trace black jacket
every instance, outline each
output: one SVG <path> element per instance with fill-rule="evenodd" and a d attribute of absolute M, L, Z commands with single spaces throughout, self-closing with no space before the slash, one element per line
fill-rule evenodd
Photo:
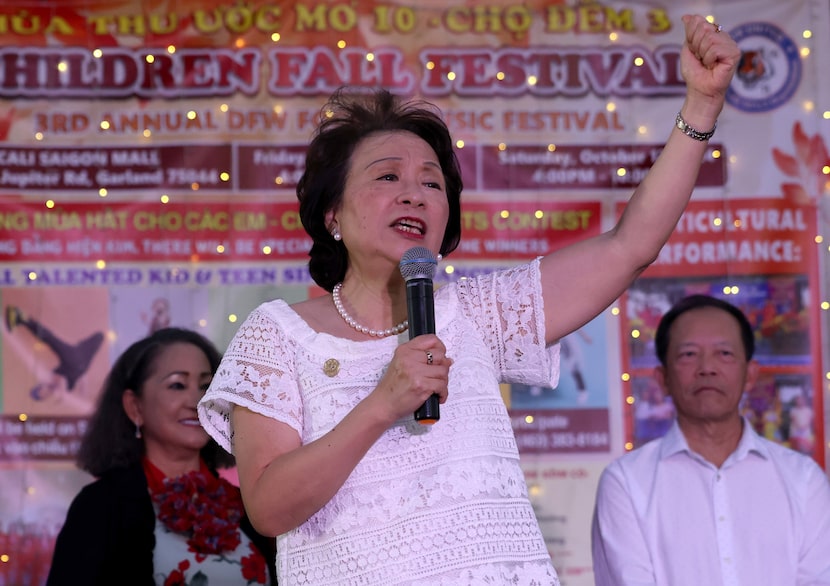
<path fill-rule="evenodd" d="M 127 468 L 112 470 L 99 479 L 83 488 L 71 503 L 64 525 L 59 533 L 46 586 L 108 586 L 115 584 L 122 586 L 154 586 L 153 562 L 155 515 L 144 472 L 140 464 Z M 275 560 L 275 539 L 262 536 L 254 530 L 247 518 L 243 517 L 240 527 L 265 557 L 271 584 L 276 585 Z"/>

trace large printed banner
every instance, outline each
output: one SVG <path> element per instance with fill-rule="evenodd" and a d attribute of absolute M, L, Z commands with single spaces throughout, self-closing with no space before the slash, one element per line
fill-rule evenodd
<path fill-rule="evenodd" d="M 741 64 L 698 177 L 694 201 L 656 262 L 617 303 L 561 342 L 561 378 L 556 388 L 503 385 L 533 503 L 563 586 L 593 584 L 589 541 L 594 492 L 600 472 L 612 458 L 663 433 L 674 411 L 653 383 L 653 327 L 668 305 L 686 292 L 704 291 L 735 300 L 753 319 L 764 376 L 741 407 L 758 432 L 826 463 L 823 406 L 827 360 L 819 341 L 828 338 L 826 312 L 830 211 L 828 157 L 830 86 L 820 56 L 830 54 L 830 7 L 821 0 L 772 0 L 583 2 L 560 0 L 469 2 L 452 1 L 284 2 L 210 0 L 151 3 L 134 0 L 26 0 L 0 5 L 0 494 L 0 585 L 43 584 L 54 541 L 72 497 L 91 478 L 73 468 L 74 455 L 111 363 L 131 342 L 166 324 L 197 329 L 223 349 L 253 307 L 277 296 L 292 302 L 322 293 L 306 271 L 309 240 L 298 217 L 295 189 L 303 170 L 305 150 L 327 96 L 343 85 L 377 87 L 428 100 L 441 110 L 453 134 L 464 180 L 461 245 L 440 264 L 437 285 L 515 265 L 608 229 L 660 153 L 686 92 L 680 68 L 683 13 L 703 13 L 722 24 L 742 47 Z"/>
<path fill-rule="evenodd" d="M 121 147 L 13 149 L 0 147 L 0 164 L 4 164 L 0 179 L 0 188 L 19 190 L 53 192 L 107 193 L 112 190 L 127 191 L 159 190 L 169 193 L 182 192 L 260 194 L 295 188 L 303 167 L 304 146 L 232 145 L 227 144 L 126 148 Z M 458 155 L 466 178 L 465 189 L 501 193 L 506 189 L 535 192 L 544 189 L 591 189 L 634 188 L 645 175 L 661 149 L 661 145 L 629 145 L 625 147 L 606 145 L 565 146 L 552 151 L 547 145 L 511 145 L 509 151 L 498 145 L 481 144 L 461 149 Z M 704 161 L 698 183 L 702 186 L 721 186 L 725 180 L 724 158 Z M 725 152 L 721 145 L 713 145 L 721 153 Z"/>
<path fill-rule="evenodd" d="M 40 204 L 13 202 L 6 204 L 0 218 L 0 262 L 21 264 L 18 272 L 8 267 L 0 273 L 3 285 L 28 284 L 59 285 L 88 284 L 167 284 L 166 278 L 160 274 L 145 276 L 136 271 L 122 270 L 112 276 L 105 266 L 112 262 L 139 262 L 159 260 L 191 264 L 281 260 L 306 261 L 312 241 L 302 228 L 296 203 L 203 201 L 197 204 L 103 203 L 71 203 L 47 208 Z M 599 202 L 578 203 L 547 200 L 535 202 L 472 202 L 465 207 L 461 217 L 464 240 L 452 259 L 514 259 L 543 255 L 576 240 L 599 233 L 601 214 Z M 65 272 L 38 271 L 31 269 L 39 262 L 52 262 L 57 259 L 66 263 L 87 262 L 86 267 Z M 209 267 L 195 270 L 193 278 L 196 284 L 210 284 L 213 273 Z M 232 280 L 232 268 L 216 271 L 221 285 L 253 283 Z M 184 270 L 179 270 L 181 283 L 191 282 Z M 90 272 L 91 263 L 97 264 L 98 273 Z"/>

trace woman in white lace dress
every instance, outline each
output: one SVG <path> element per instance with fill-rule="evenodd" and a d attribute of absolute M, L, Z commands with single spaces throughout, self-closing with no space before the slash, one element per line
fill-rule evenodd
<path fill-rule="evenodd" d="M 204 426 L 222 445 L 235 453 L 245 506 L 257 530 L 277 537 L 279 583 L 283 586 L 422 584 L 456 586 L 471 584 L 553 585 L 559 583 L 529 500 L 508 413 L 499 393 L 499 381 L 555 386 L 559 370 L 555 341 L 585 324 L 610 304 L 658 254 L 688 201 L 707 144 L 705 131 L 714 127 L 740 52 L 727 34 L 698 16 L 686 17 L 682 69 L 689 88 L 676 130 L 614 230 L 516 268 L 440 287 L 435 294 L 436 333 L 407 338 L 405 283 L 398 268 L 402 255 L 415 245 L 446 255 L 458 245 L 461 226 L 460 197 L 462 183 L 449 132 L 436 111 L 420 102 L 400 102 L 386 91 L 338 93 L 327 104 L 307 155 L 305 173 L 298 187 L 302 223 L 313 240 L 309 268 L 313 279 L 331 294 L 292 305 L 278 299 L 256 308 L 237 332 L 198 410 Z M 440 397 L 440 420 L 432 426 L 415 423 L 413 413 L 433 393 Z"/>

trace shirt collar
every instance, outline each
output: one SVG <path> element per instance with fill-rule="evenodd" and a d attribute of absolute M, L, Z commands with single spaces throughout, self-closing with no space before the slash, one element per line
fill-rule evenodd
<path fill-rule="evenodd" d="M 743 431 L 737 447 L 723 465 L 727 465 L 732 462 L 743 460 L 748 454 L 753 452 L 765 459 L 769 459 L 769 450 L 755 431 L 747 419 L 743 417 Z M 671 427 L 663 437 L 660 449 L 660 460 L 665 459 L 677 453 L 685 452 L 689 454 L 693 454 L 678 424 L 676 418 Z"/>
<path fill-rule="evenodd" d="M 763 442 L 761 438 L 756 432 L 750 422 L 744 416 L 743 421 L 743 431 L 736 450 L 731 454 L 726 463 L 733 461 L 738 461 L 744 459 L 748 454 L 753 452 L 765 459 L 769 459 L 770 455 L 768 447 Z"/>
<path fill-rule="evenodd" d="M 691 453 L 686 440 L 679 427 L 677 420 L 675 419 L 668 431 L 662 438 L 660 450 L 660 460 L 665 459 L 677 453 L 684 452 Z"/>

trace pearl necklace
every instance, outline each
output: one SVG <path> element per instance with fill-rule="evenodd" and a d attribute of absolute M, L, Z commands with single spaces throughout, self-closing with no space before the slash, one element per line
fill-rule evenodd
<path fill-rule="evenodd" d="M 349 326 L 362 333 L 374 337 L 379 337 L 381 338 L 402 333 L 408 329 L 408 319 L 392 327 L 384 330 L 374 330 L 361 325 L 351 316 L 347 313 L 343 305 L 340 294 L 343 285 L 342 282 L 335 285 L 332 291 L 332 296 L 335 307 L 338 313 Z"/>

